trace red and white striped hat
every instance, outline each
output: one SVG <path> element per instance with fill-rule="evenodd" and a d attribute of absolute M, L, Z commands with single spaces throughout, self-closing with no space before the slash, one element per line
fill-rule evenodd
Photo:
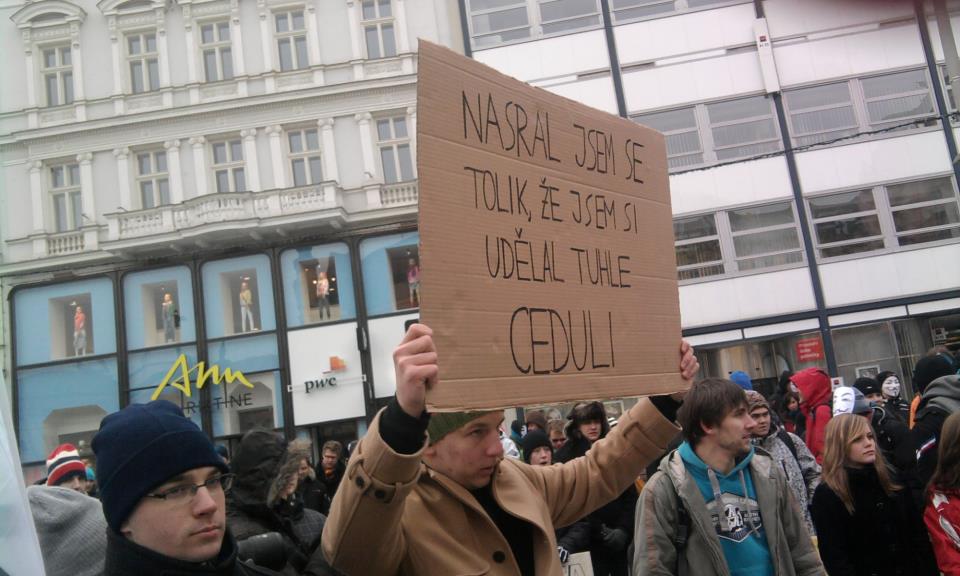
<path fill-rule="evenodd" d="M 75 475 L 86 477 L 86 466 L 80 458 L 77 448 L 73 444 L 65 443 L 55 448 L 48 457 L 46 462 L 47 466 L 47 486 L 56 486 Z"/>

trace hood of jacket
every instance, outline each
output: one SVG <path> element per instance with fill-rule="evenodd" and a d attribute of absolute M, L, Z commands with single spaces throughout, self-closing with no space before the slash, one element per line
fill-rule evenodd
<path fill-rule="evenodd" d="M 242 439 L 239 447 L 231 463 L 231 470 L 235 475 L 234 484 L 229 497 L 235 505 L 248 511 L 261 510 L 272 510 L 279 501 L 283 491 L 298 474 L 301 460 L 310 457 L 310 441 L 298 439 L 288 443 L 277 434 L 269 430 L 255 429 L 247 433 Z"/>
<path fill-rule="evenodd" d="M 937 408 L 949 414 L 960 411 L 960 376 L 956 375 L 950 375 L 938 378 L 929 384 L 924 391 L 917 413 L 917 418 L 921 417 L 927 409 L 933 408 Z"/>
<path fill-rule="evenodd" d="M 815 368 L 807 368 L 796 373 L 789 379 L 795 384 L 802 394 L 803 400 L 801 404 L 801 409 L 806 417 L 814 408 L 822 404 L 829 403 L 832 393 L 830 379 L 828 375 L 822 370 Z"/>

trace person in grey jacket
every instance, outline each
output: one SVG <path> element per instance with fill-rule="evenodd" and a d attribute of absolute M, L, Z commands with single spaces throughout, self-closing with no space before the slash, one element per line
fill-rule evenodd
<path fill-rule="evenodd" d="M 812 500 L 815 489 L 820 484 L 821 468 L 810 451 L 799 437 L 786 431 L 777 423 L 772 421 L 769 404 L 761 393 L 754 391 L 746 391 L 750 415 L 756 423 L 752 433 L 752 443 L 766 451 L 784 471 L 789 485 L 801 509 L 809 533 L 816 534 L 809 511 L 809 504 Z"/>
<path fill-rule="evenodd" d="M 645 485 L 637 507 L 633 575 L 725 575 L 766 574 L 773 576 L 825 575 L 824 570 L 782 469 L 768 454 L 751 445 L 751 433 L 756 424 L 750 416 L 746 395 L 740 387 L 727 380 L 712 378 L 695 383 L 685 398 L 677 416 L 685 441 L 662 462 L 658 471 Z"/>

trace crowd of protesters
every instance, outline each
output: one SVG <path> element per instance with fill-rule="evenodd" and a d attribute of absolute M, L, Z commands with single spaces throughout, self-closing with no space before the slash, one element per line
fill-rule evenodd
<path fill-rule="evenodd" d="M 71 444 L 59 445 L 48 457 L 46 479 L 27 491 L 48 575 L 281 574 L 290 576 L 511 574 L 561 576 L 573 556 L 587 552 L 594 576 L 659 575 L 960 575 L 960 361 L 944 348 L 934 349 L 916 363 L 910 379 L 916 396 L 907 398 L 899 374 L 886 371 L 834 389 L 826 372 L 815 368 L 783 373 L 771 394 L 757 392 L 747 372 L 695 381 L 686 393 L 645 398 L 612 419 L 600 401 L 578 402 L 564 419 L 559 410 L 529 410 L 507 427 L 502 410 L 427 414 L 425 390 L 437 384 L 438 359 L 429 327 L 413 324 L 394 354 L 398 392 L 349 454 L 338 441 L 325 442 L 314 456 L 311 442 L 257 429 L 245 433 L 232 454 L 212 441 L 171 402 L 133 404 L 104 418 L 87 457 Z M 700 367 L 690 347 L 680 342 L 676 370 L 691 381 Z"/>

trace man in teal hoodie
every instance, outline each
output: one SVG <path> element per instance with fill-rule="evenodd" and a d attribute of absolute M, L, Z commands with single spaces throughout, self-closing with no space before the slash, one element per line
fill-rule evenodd
<path fill-rule="evenodd" d="M 658 471 L 646 484 L 637 507 L 634 564 L 634 575 L 641 576 L 654 574 L 764 576 L 822 575 L 824 571 L 784 473 L 768 454 L 752 446 L 750 440 L 755 423 L 750 416 L 744 390 L 729 380 L 707 379 L 693 385 L 678 414 L 685 442 L 662 461 Z"/>

